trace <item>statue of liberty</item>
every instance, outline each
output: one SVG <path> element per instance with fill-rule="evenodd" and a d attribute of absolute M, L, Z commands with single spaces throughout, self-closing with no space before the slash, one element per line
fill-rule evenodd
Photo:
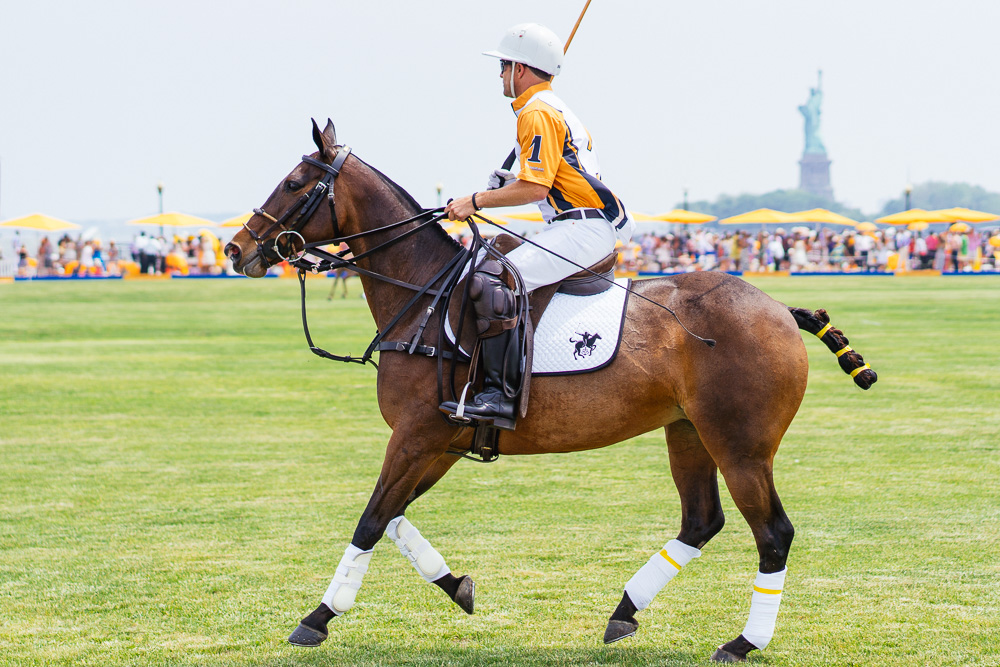
<path fill-rule="evenodd" d="M 797 108 L 803 116 L 805 123 L 805 142 L 804 155 L 826 155 L 826 150 L 819 135 L 822 97 L 822 72 L 821 69 L 818 73 L 818 87 L 810 89 L 810 97 L 806 103 Z"/>

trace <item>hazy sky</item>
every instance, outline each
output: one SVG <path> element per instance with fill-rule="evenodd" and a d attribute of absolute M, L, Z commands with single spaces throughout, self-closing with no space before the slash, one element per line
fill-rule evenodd
<path fill-rule="evenodd" d="M 309 118 L 334 119 L 341 140 L 428 206 L 436 205 L 435 185 L 442 182 L 446 198 L 484 188 L 487 174 L 504 159 L 514 140 L 514 117 L 501 91 L 497 61 L 479 54 L 496 46 L 505 27 L 528 20 L 546 24 L 565 40 L 584 1 L 381 1 L 299 0 L 276 2 L 194 0 L 57 2 L 0 0 L 0 220 L 39 211 L 77 222 L 138 217 L 157 213 L 156 183 L 164 182 L 165 209 L 207 215 L 237 214 L 259 204 L 312 146 Z M 1000 191 L 1000 42 L 1000 3 L 987 0 L 836 0 L 722 0 L 637 2 L 593 0 L 554 89 L 586 123 L 599 148 L 604 178 L 632 210 L 654 213 L 673 208 L 686 184 L 692 200 L 796 186 L 803 139 L 802 105 L 822 68 L 824 99 L 821 134 L 833 163 L 832 177 L 836 198 L 870 212 L 900 193 L 907 181 L 967 181 Z"/>

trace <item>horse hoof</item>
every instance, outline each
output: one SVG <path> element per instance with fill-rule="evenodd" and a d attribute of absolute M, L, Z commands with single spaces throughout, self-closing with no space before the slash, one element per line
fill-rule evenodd
<path fill-rule="evenodd" d="M 456 604 L 464 611 L 471 616 L 474 612 L 475 586 L 474 581 L 467 575 L 462 577 L 457 590 L 453 599 Z"/>
<path fill-rule="evenodd" d="M 638 621 L 609 620 L 603 639 L 605 644 L 610 644 L 635 635 L 638 627 Z"/>
<path fill-rule="evenodd" d="M 292 645 L 304 647 L 314 647 L 318 646 L 327 638 L 327 634 L 308 627 L 300 623 L 293 633 L 289 636 L 287 641 Z"/>
<path fill-rule="evenodd" d="M 745 662 L 745 658 L 742 658 L 735 654 L 731 653 L 720 646 L 713 654 L 711 658 L 712 662 L 727 663 L 732 663 Z"/>

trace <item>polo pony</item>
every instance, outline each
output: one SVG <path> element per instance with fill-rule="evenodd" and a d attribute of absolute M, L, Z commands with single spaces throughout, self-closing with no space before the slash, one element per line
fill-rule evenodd
<path fill-rule="evenodd" d="M 720 647 L 711 658 L 723 662 L 742 661 L 751 650 L 764 648 L 773 636 L 793 531 L 772 481 L 772 463 L 781 440 L 799 407 L 807 386 L 808 360 L 800 329 L 819 336 L 861 388 L 868 389 L 878 378 L 839 330 L 832 327 L 825 312 L 786 307 L 742 279 L 719 272 L 696 272 L 633 282 L 624 317 L 618 354 L 611 363 L 591 373 L 533 378 L 527 410 L 513 431 L 501 431 L 497 447 L 504 456 L 561 453 L 607 447 L 655 429 L 664 429 L 673 480 L 679 492 L 682 512 L 679 532 L 626 582 L 622 600 L 611 616 L 604 637 L 606 644 L 633 635 L 639 626 L 635 616 L 724 527 L 717 476 L 721 471 L 731 496 L 753 533 L 760 559 L 744 632 Z M 377 542 L 386 532 L 425 580 L 438 586 L 467 613 L 473 613 L 475 586 L 470 576 L 453 576 L 444 559 L 403 514 L 409 505 L 435 485 L 471 446 L 473 429 L 447 421 L 439 410 L 438 363 L 457 364 L 459 374 L 469 371 L 465 361 L 436 358 L 441 310 L 431 308 L 446 269 L 463 248 L 448 236 L 404 190 L 338 143 L 332 121 L 321 131 L 313 121 L 313 136 L 318 150 L 296 166 L 224 249 L 235 270 L 250 277 L 264 277 L 269 266 L 318 242 L 348 243 L 372 314 L 380 333 L 405 342 L 426 335 L 424 353 L 413 354 L 405 345 L 381 349 L 377 374 L 377 399 L 382 416 L 392 431 L 381 470 L 372 494 L 320 606 L 305 617 L 289 638 L 294 645 L 317 646 L 328 636 L 328 622 L 352 607 Z M 712 336 L 714 348 L 682 328 L 681 320 L 690 331 Z"/>

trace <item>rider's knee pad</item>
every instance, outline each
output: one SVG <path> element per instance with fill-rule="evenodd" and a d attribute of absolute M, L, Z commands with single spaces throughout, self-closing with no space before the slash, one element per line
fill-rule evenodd
<path fill-rule="evenodd" d="M 494 322 L 510 320 L 516 316 L 516 302 L 514 294 L 504 282 L 497 276 L 487 272 L 478 271 L 471 277 L 470 295 L 474 301 L 474 309 L 477 319 L 477 330 L 481 336 L 492 328 L 497 330 L 490 336 L 510 327 L 504 326 L 500 327 L 492 326 Z"/>

